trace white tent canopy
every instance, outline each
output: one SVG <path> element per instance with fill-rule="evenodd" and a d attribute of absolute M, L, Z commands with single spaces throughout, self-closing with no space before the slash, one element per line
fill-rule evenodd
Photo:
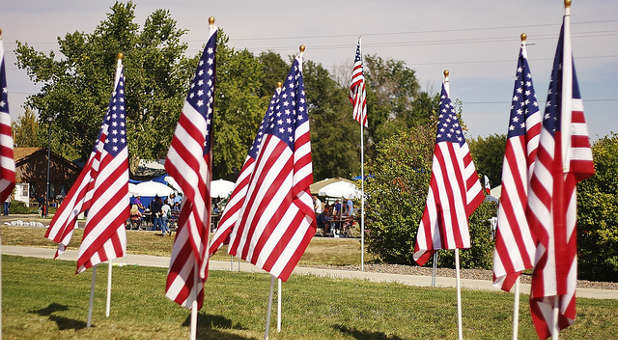
<path fill-rule="evenodd" d="M 175 190 L 164 184 L 158 182 L 152 181 L 147 181 L 136 184 L 129 184 L 129 191 L 130 195 L 139 196 L 150 197 L 158 195 L 159 196 L 169 196 L 170 194 L 175 192 Z"/>
<path fill-rule="evenodd" d="M 165 176 L 164 180 L 165 180 L 167 184 L 173 188 L 174 188 L 175 191 L 182 193 L 182 191 L 178 183 L 174 180 L 172 176 Z"/>
<path fill-rule="evenodd" d="M 342 197 L 348 199 L 357 199 L 361 197 L 361 191 L 357 189 L 355 184 L 351 183 L 348 181 L 336 181 L 325 186 L 319 190 L 318 195 L 323 196 L 333 197 L 340 198 Z"/>
<path fill-rule="evenodd" d="M 222 179 L 218 179 L 211 182 L 211 197 L 214 198 L 225 198 L 229 196 L 232 192 L 236 183 Z"/>

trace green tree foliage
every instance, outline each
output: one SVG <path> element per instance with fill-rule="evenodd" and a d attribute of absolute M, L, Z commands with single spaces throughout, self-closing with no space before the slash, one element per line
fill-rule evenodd
<path fill-rule="evenodd" d="M 217 81 L 215 91 L 216 95 L 213 118 L 214 122 L 213 133 L 214 137 L 213 152 L 214 162 L 213 171 L 214 177 L 223 177 L 235 181 L 238 172 L 254 139 L 276 85 L 275 83 L 270 84 L 270 94 L 260 97 L 259 92 L 269 85 L 263 84 L 264 72 L 259 60 L 246 50 L 235 50 L 227 45 L 228 37 L 220 30 L 218 34 L 216 69 Z M 199 57 L 195 57 L 194 61 L 196 66 Z M 285 72 L 279 76 L 285 78 Z"/>
<path fill-rule="evenodd" d="M 596 174 L 592 177 L 579 183 L 577 192 L 578 226 L 578 237 L 579 277 L 588 280 L 599 280 L 618 281 L 618 146 L 618 134 L 612 134 L 596 142 L 592 148 Z"/>
<path fill-rule="evenodd" d="M 127 132 L 130 154 L 133 161 L 139 158 L 162 158 L 166 153 L 188 84 L 192 69 L 183 54 L 187 46 L 179 40 L 186 31 L 177 27 L 176 23 L 167 10 L 155 10 L 146 20 L 142 27 L 135 22 L 134 4 L 117 2 L 111 7 L 111 11 L 92 33 L 75 32 L 58 39 L 60 53 L 51 52 L 47 54 L 37 51 L 27 43 L 19 42 L 16 50 L 18 67 L 25 69 L 35 83 L 42 85 L 41 92 L 28 98 L 28 104 L 38 111 L 41 122 L 53 116 L 52 133 L 54 151 L 64 155 L 74 152 L 85 158 L 89 154 L 110 98 L 115 70 L 116 57 L 119 52 L 124 53 L 125 76 L 127 83 Z"/>
<path fill-rule="evenodd" d="M 30 107 L 26 107 L 24 113 L 17 121 L 12 123 L 12 133 L 15 147 L 38 147 L 44 145 L 39 138 L 39 125 L 38 120 L 32 109 Z"/>
<path fill-rule="evenodd" d="M 462 268 L 478 268 L 491 269 L 493 265 L 493 259 L 494 243 L 492 239 L 490 218 L 496 216 L 497 212 L 497 204 L 486 201 L 481 204 L 469 218 L 469 229 L 471 241 L 471 249 L 460 250 L 460 264 Z M 446 267 L 455 268 L 455 262 L 454 251 L 450 250 L 440 250 L 438 264 L 441 267 Z"/>
<path fill-rule="evenodd" d="M 435 130 L 433 126 L 423 125 L 411 130 L 403 130 L 384 140 L 376 146 L 376 155 L 369 163 L 366 170 L 375 177 L 367 181 L 365 187 L 367 197 L 366 214 L 367 242 L 369 251 L 378 255 L 382 261 L 390 263 L 413 264 L 413 250 L 416 232 L 423 213 L 431 171 L 432 154 L 435 138 Z"/>
<path fill-rule="evenodd" d="M 376 145 L 376 156 L 369 164 L 367 168 L 375 177 L 367 182 L 365 188 L 368 197 L 366 215 L 368 249 L 379 256 L 382 261 L 391 263 L 414 264 L 413 249 L 418 226 L 424 210 L 431 175 L 432 157 L 435 140 L 435 123 L 425 124 L 412 129 L 400 131 Z M 493 245 L 488 219 L 496 215 L 496 204 L 485 202 L 469 218 L 471 241 L 471 249 L 462 251 L 460 258 L 462 267 L 470 267 L 491 268 Z M 445 251 L 440 254 L 439 266 L 453 267 L 454 251 Z"/>
<path fill-rule="evenodd" d="M 421 91 L 414 70 L 408 67 L 404 61 L 391 59 L 385 60 L 376 55 L 369 55 L 364 58 L 366 69 L 365 75 L 367 82 L 367 105 L 369 117 L 369 134 L 372 142 L 377 143 L 398 131 L 408 129 L 415 126 L 429 123 L 433 112 L 437 108 L 439 99 L 437 95 L 433 96 Z"/>
<path fill-rule="evenodd" d="M 502 134 L 493 134 L 485 137 L 472 138 L 468 140 L 471 154 L 473 158 L 477 171 L 481 175 L 487 175 L 490 181 L 491 186 L 494 187 L 501 184 L 502 167 L 505 147 L 506 143 L 506 135 Z"/>

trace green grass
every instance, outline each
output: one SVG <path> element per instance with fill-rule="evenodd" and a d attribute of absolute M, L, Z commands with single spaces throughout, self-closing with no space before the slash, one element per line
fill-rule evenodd
<path fill-rule="evenodd" d="M 314 238 L 300 261 L 300 265 L 335 265 L 340 266 L 360 263 L 360 240 L 354 239 Z M 127 253 L 163 256 L 170 256 L 174 238 L 169 236 L 163 237 L 157 232 L 127 231 Z M 2 236 L 2 245 L 13 245 L 43 247 L 56 247 L 55 243 L 44 237 L 46 229 L 29 227 L 15 227 L 3 225 L 0 229 Z M 83 235 L 83 228 L 74 231 L 69 247 L 71 249 L 78 249 Z M 230 260 L 225 245 L 213 258 L 213 260 Z M 366 262 L 375 258 L 370 254 L 365 255 Z"/>
<path fill-rule="evenodd" d="M 187 338 L 189 330 L 189 312 L 163 297 L 166 269 L 129 266 L 114 268 L 111 317 L 104 317 L 105 301 L 106 269 L 98 271 L 92 329 L 85 328 L 91 271 L 74 276 L 74 262 L 2 256 L 2 325 L 4 339 L 87 339 L 160 339 Z M 283 286 L 283 322 L 281 334 L 276 333 L 276 303 L 273 304 L 271 339 L 453 339 L 457 336 L 455 291 L 451 289 L 438 289 L 411 287 L 397 284 L 383 284 L 352 280 L 340 280 L 294 275 Z M 270 280 L 265 274 L 212 271 L 206 285 L 206 302 L 199 314 L 198 339 L 234 339 L 261 338 L 263 334 L 267 299 Z M 464 334 L 465 339 L 505 339 L 510 337 L 512 294 L 463 290 L 462 294 Z M 562 339 L 614 339 L 618 337 L 618 326 L 615 321 L 618 304 L 616 300 L 578 299 L 578 314 L 576 323 L 560 334 Z M 520 339 L 536 339 L 528 311 L 527 296 L 521 297 Z"/>

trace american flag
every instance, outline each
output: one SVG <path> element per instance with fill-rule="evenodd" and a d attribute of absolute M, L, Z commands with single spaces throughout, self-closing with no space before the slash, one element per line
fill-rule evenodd
<path fill-rule="evenodd" d="M 3 42 L 0 35 L 0 87 L 1 91 L 0 98 L 0 202 L 4 202 L 12 192 L 15 184 L 15 165 L 13 153 L 13 140 L 11 128 L 11 118 L 9 113 L 8 96 L 4 55 Z"/>
<path fill-rule="evenodd" d="M 559 309 L 557 324 L 560 330 L 567 327 L 575 320 L 575 295 L 577 276 L 576 211 L 576 182 L 594 175 L 594 167 L 580 93 L 573 61 L 570 40 L 570 17 L 567 9 L 560 35 L 553 65 L 537 155 L 532 175 L 529 196 L 528 194 L 529 223 L 538 241 L 536 249 L 534 270 L 532 280 L 530 302 L 532 317 L 539 338 L 544 339 L 552 335 L 553 321 L 552 307 L 556 301 Z"/>
<path fill-rule="evenodd" d="M 207 251 L 211 209 L 210 188 L 212 176 L 212 125 L 215 82 L 216 27 L 211 26 L 210 35 L 201 57 L 176 127 L 164 167 L 179 185 L 185 195 L 178 222 L 179 227 L 174 243 L 166 285 L 166 296 L 185 308 L 191 308 L 193 301 L 197 301 L 200 310 L 203 303 L 203 286 L 208 274 L 208 255 Z"/>
<path fill-rule="evenodd" d="M 62 203 L 55 213 L 44 236 L 58 244 L 58 249 L 54 257 L 55 258 L 64 252 L 70 241 L 77 222 L 79 214 L 89 209 L 93 195 L 94 181 L 100 165 L 100 158 L 102 150 L 106 137 L 101 127 L 95 143 L 94 148 L 89 157 L 87 162 Z M 104 124 L 108 121 L 109 111 L 104 118 Z"/>
<path fill-rule="evenodd" d="M 286 281 L 308 245 L 316 230 L 316 222 L 309 185 L 313 182 L 309 124 L 302 72 L 302 59 L 295 59 L 283 86 L 279 101 L 275 107 L 272 115 L 268 117 L 255 163 L 255 168 L 247 186 L 247 193 L 242 207 L 238 213 L 238 219 L 230 235 L 229 253 L 252 263 L 284 281 Z"/>
<path fill-rule="evenodd" d="M 442 86 L 436 142 L 433 155 L 432 172 L 425 209 L 418 229 L 414 253 L 414 259 L 420 265 L 424 265 L 436 249 L 470 248 L 470 239 L 468 227 L 468 218 L 483 200 L 484 196 L 481 185 L 458 119 L 444 84 Z"/>
<path fill-rule="evenodd" d="M 361 49 L 361 39 L 359 38 L 357 45 L 353 68 L 350 89 L 349 98 L 353 106 L 353 118 L 365 127 L 368 127 L 366 101 L 366 89 L 365 80 L 363 72 L 363 67 Z"/>
<path fill-rule="evenodd" d="M 485 174 L 484 176 L 484 191 L 486 195 L 489 195 L 490 193 L 491 187 L 489 179 Z"/>
<path fill-rule="evenodd" d="M 508 129 L 502 173 L 502 190 L 498 212 L 497 232 L 494 255 L 493 280 L 495 285 L 508 292 L 522 271 L 533 267 L 536 244 L 526 218 L 527 203 L 529 180 L 533 167 L 539 141 L 539 136 L 541 128 L 541 117 L 533 85 L 531 73 L 527 60 L 525 42 L 523 40 L 519 55 Z"/>
<path fill-rule="evenodd" d="M 229 242 L 229 236 L 239 216 L 239 212 L 243 205 L 245 200 L 249 182 L 253 173 L 255 168 L 255 164 L 261 143 L 264 136 L 264 132 L 274 112 L 275 107 L 279 101 L 280 88 L 278 88 L 273 95 L 268 108 L 261 124 L 258 132 L 250 149 L 240 172 L 233 191 L 223 212 L 216 231 L 213 236 L 209 250 L 211 256 L 225 243 Z"/>
<path fill-rule="evenodd" d="M 130 217 L 128 183 L 129 178 L 128 167 L 128 152 L 126 136 L 126 130 L 125 89 L 122 59 L 118 59 L 114 89 L 107 112 L 102 125 L 95 158 L 99 160 L 98 169 L 92 171 L 93 178 L 91 196 L 88 205 L 88 214 L 77 262 L 77 273 L 81 272 L 99 263 L 124 256 L 126 248 L 126 241 L 125 222 Z"/>

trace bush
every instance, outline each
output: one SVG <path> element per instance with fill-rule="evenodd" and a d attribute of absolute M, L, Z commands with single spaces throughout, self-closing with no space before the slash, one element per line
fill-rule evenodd
<path fill-rule="evenodd" d="M 20 201 L 12 200 L 10 204 L 9 213 L 12 214 L 26 214 L 37 213 L 38 211 L 37 207 L 32 207 L 32 205 L 29 209 L 25 204 L 25 203 Z"/>
<path fill-rule="evenodd" d="M 493 265 L 493 258 L 494 244 L 491 233 L 491 225 L 489 219 L 497 214 L 497 205 L 492 202 L 484 201 L 469 218 L 469 227 L 471 242 L 471 249 L 460 250 L 460 266 L 463 268 L 478 268 L 491 269 Z M 454 250 L 440 250 L 438 264 L 441 267 L 455 268 Z"/>
<path fill-rule="evenodd" d="M 578 252 L 579 262 L 578 270 L 580 279 L 618 281 L 618 180 L 618 134 L 613 134 L 596 142 L 592 148 L 596 174 L 592 177 L 579 183 L 577 196 L 578 222 Z"/>
<path fill-rule="evenodd" d="M 368 250 L 378 256 L 380 260 L 390 263 L 407 264 L 414 264 L 413 251 L 416 235 L 426 202 L 427 192 L 431 175 L 432 156 L 435 139 L 435 128 L 431 126 L 420 126 L 412 130 L 398 133 L 378 144 L 376 148 L 376 157 L 366 168 L 375 177 L 368 181 L 365 188 L 367 197 L 366 222 Z M 480 206 L 470 219 L 471 249 L 462 251 L 460 257 L 462 267 L 472 267 L 491 268 L 493 249 L 488 219 L 496 214 L 496 204 L 486 202 Z M 454 267 L 454 251 L 444 251 L 440 258 L 439 265 Z"/>

